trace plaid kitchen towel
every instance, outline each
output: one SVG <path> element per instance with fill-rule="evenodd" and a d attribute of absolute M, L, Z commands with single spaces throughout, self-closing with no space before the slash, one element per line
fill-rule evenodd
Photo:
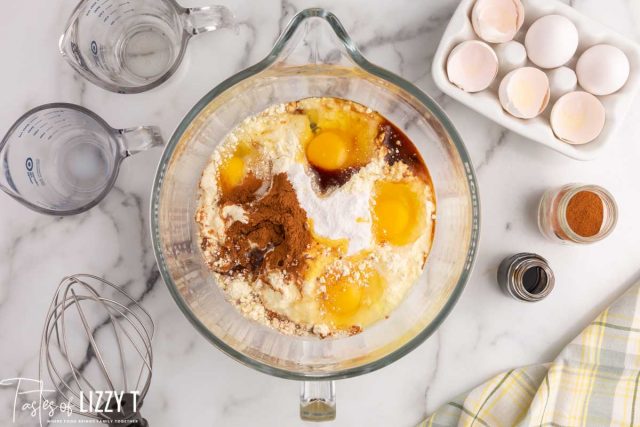
<path fill-rule="evenodd" d="M 597 426 L 640 426 L 640 284 L 636 284 L 589 325 L 578 337 L 573 340 L 551 364 L 533 366 L 515 369 L 500 375 L 443 406 L 418 427 L 469 426 L 479 427 L 518 426 L 548 426 L 552 427 Z"/>

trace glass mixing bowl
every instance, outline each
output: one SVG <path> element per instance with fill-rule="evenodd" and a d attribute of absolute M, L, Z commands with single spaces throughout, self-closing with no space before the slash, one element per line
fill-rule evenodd
<path fill-rule="evenodd" d="M 322 9 L 308 9 L 295 16 L 270 53 L 263 61 L 231 77 L 209 92 L 185 117 L 165 149 L 154 183 L 151 207 L 151 220 L 153 244 L 161 274 L 177 304 L 198 331 L 225 353 L 244 364 L 260 371 L 280 377 L 305 381 L 302 398 L 308 404 L 302 412 L 304 418 L 326 419 L 331 417 L 333 384 L 316 382 L 356 376 L 384 367 L 414 349 L 435 331 L 457 301 L 469 276 L 475 256 L 479 230 L 479 205 L 475 175 L 465 147 L 449 119 L 433 100 L 409 82 L 368 62 L 358 50 L 334 15 Z M 339 97 L 359 102 L 379 112 L 402 129 L 419 149 L 431 173 L 437 200 L 437 216 L 433 246 L 422 276 L 391 315 L 357 335 L 345 338 L 321 339 L 288 336 L 245 318 L 227 301 L 204 262 L 197 238 L 198 229 L 194 219 L 200 177 L 214 149 L 237 124 L 273 104 L 290 102 L 309 97 Z"/>

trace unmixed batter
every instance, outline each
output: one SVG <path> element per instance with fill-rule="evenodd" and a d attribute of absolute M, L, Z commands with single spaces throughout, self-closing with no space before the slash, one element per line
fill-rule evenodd
<path fill-rule="evenodd" d="M 310 98 L 291 103 L 273 106 L 237 126 L 216 149 L 201 178 L 199 206 L 196 217 L 200 232 L 201 246 L 206 261 L 229 300 L 247 317 L 289 334 L 326 337 L 358 333 L 371 324 L 386 317 L 399 304 L 422 271 L 431 246 L 435 217 L 435 199 L 428 171 L 415 147 L 402 132 L 379 114 L 357 103 L 337 98 Z"/>

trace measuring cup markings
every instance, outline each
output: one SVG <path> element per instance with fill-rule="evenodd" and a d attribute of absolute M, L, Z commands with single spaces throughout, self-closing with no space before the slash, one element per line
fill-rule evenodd
<path fill-rule="evenodd" d="M 105 89 L 121 93 L 138 93 L 152 88 L 162 83 L 174 74 L 184 55 L 188 40 L 195 34 L 231 26 L 233 19 L 231 12 L 223 6 L 196 8 L 183 8 L 174 0 L 85 0 L 80 2 L 70 20 L 66 30 L 60 40 L 60 51 L 70 64 L 84 77 Z"/>
<path fill-rule="evenodd" d="M 120 162 L 128 156 L 162 144 L 159 128 L 151 127 L 118 130 L 112 128 L 98 116 L 85 108 L 69 104 L 49 104 L 34 109 L 22 116 L 11 128 L 0 144 L 0 189 L 33 210 L 43 213 L 58 215 L 68 215 L 83 212 L 96 205 L 111 189 L 118 173 Z"/>
<path fill-rule="evenodd" d="M 48 123 L 50 127 L 46 128 L 40 137 L 40 139 L 42 139 L 55 127 L 55 123 L 52 123 L 51 120 L 50 118 Z M 50 140 L 50 137 L 49 138 Z"/>
<path fill-rule="evenodd" d="M 41 141 L 50 141 L 59 134 L 65 131 L 70 130 L 75 126 L 78 127 L 82 125 L 81 120 L 76 120 L 76 123 L 71 123 L 67 118 L 65 114 L 65 110 L 60 109 L 57 109 L 46 112 L 43 115 L 37 114 L 27 121 L 25 128 L 18 137 L 21 138 L 26 134 Z M 25 163 L 27 171 L 27 176 L 30 183 L 37 186 L 46 186 L 47 184 L 43 176 L 42 167 L 42 160 L 37 152 L 30 152 L 28 151 L 23 154 L 27 157 Z M 98 167 L 105 161 L 95 161 L 96 153 L 88 155 L 94 157 L 93 165 Z M 74 154 L 76 158 L 80 155 Z M 66 161 L 63 158 L 62 162 Z"/>
<path fill-rule="evenodd" d="M 89 9 L 89 13 L 93 12 L 94 14 L 98 14 L 103 5 L 110 1 L 111 0 L 103 0 L 102 3 L 98 4 L 100 2 L 96 1 L 95 1 Z"/>
<path fill-rule="evenodd" d="M 130 9 L 122 11 L 119 15 L 118 15 L 111 21 L 110 26 L 113 26 L 125 16 L 125 15 L 130 14 L 135 12 L 135 8 L 131 7 Z M 119 5 L 117 8 L 118 9 L 125 6 L 131 2 L 127 2 Z M 105 24 L 108 19 L 108 18 L 105 18 Z M 116 14 L 117 10 L 113 12 Z M 113 15 L 110 15 L 109 18 L 111 17 Z"/>
<path fill-rule="evenodd" d="M 69 124 L 66 124 L 62 126 L 56 126 L 52 124 L 50 128 L 51 129 L 55 129 L 51 133 L 47 139 L 47 141 L 51 140 L 54 137 L 59 133 L 64 130 L 69 128 L 73 125 Z M 45 134 L 44 133 L 42 138 L 41 136 L 41 140 L 43 138 Z"/>
<path fill-rule="evenodd" d="M 125 15 L 136 10 L 132 7 L 127 10 L 120 10 L 131 3 L 130 1 L 119 3 L 114 10 L 110 11 L 114 6 L 113 0 L 105 0 L 99 4 L 96 0 L 88 9 L 84 17 L 93 18 L 103 25 L 105 24 L 111 27 Z M 89 49 L 92 55 L 93 63 L 96 67 L 108 73 L 113 72 L 108 65 L 106 55 L 112 54 L 105 47 L 104 43 L 100 43 L 95 40 L 91 40 Z M 119 14 L 113 18 L 115 14 Z"/>
<path fill-rule="evenodd" d="M 70 124 L 62 125 L 59 124 L 67 122 L 67 119 L 63 117 L 61 112 L 57 112 L 51 119 L 59 119 L 52 122 L 47 130 L 45 134 L 53 130 L 48 136 L 47 141 L 51 140 L 54 137 L 61 131 L 71 126 Z"/>
<path fill-rule="evenodd" d="M 29 134 L 31 134 L 33 131 L 35 127 L 35 124 L 31 124 L 27 132 Z"/>
<path fill-rule="evenodd" d="M 25 133 L 34 137 L 40 137 L 41 140 L 45 138 L 50 131 L 55 128 L 57 132 L 55 132 L 48 136 L 47 140 L 49 140 L 60 130 L 66 129 L 72 125 L 70 123 L 63 126 L 56 126 L 67 121 L 67 119 L 62 117 L 62 110 L 48 112 L 42 118 L 38 115 L 36 115 L 26 122 L 24 127 L 17 137 L 22 138 Z M 53 122 L 50 121 L 61 116 L 60 120 Z M 48 125 L 48 128 L 44 128 Z"/>
<path fill-rule="evenodd" d="M 40 138 L 40 139 L 44 139 L 44 138 L 54 127 L 54 125 L 52 123 L 43 133 Z M 47 140 L 51 140 L 52 136 L 53 135 L 49 135 L 47 139 Z"/>
<path fill-rule="evenodd" d="M 113 7 L 113 3 L 109 0 L 106 0 L 101 4 L 102 10 L 99 16 L 100 17 L 104 16 L 104 14 L 108 12 L 109 9 Z M 105 5 L 106 3 L 106 7 Z"/>
<path fill-rule="evenodd" d="M 42 187 L 46 186 L 46 182 L 44 181 L 43 176 L 41 170 L 41 160 L 36 158 L 35 162 L 35 166 L 36 172 L 33 172 L 34 166 L 34 160 L 30 157 L 25 160 L 25 166 L 27 170 L 27 175 L 31 184 L 36 185 L 34 186 Z"/>
<path fill-rule="evenodd" d="M 105 67 L 104 62 L 102 59 L 103 56 L 101 47 L 99 48 L 96 42 L 92 41 L 90 50 L 91 49 L 93 61 L 96 67 L 97 67 L 103 70 L 106 70 L 106 65 Z"/>
<path fill-rule="evenodd" d="M 44 119 L 40 119 L 32 126 L 32 130 L 35 129 L 35 131 L 33 134 L 33 136 L 37 136 L 39 131 L 41 130 L 41 127 L 40 127 Z"/>
<path fill-rule="evenodd" d="M 112 15 L 110 14 L 108 14 L 110 9 L 113 7 L 113 4 L 110 5 L 102 10 L 97 16 L 98 18 L 102 20 L 102 22 L 106 24 L 109 19 L 110 19 Z M 104 18 L 104 19 L 101 18 L 105 17 Z M 104 15 L 107 14 L 106 16 Z"/>
<path fill-rule="evenodd" d="M 54 125 L 55 128 L 49 137 L 48 140 L 50 140 L 57 136 L 60 132 L 70 127 L 70 124 L 69 124 L 62 126 L 58 126 Z M 64 121 L 60 121 L 59 123 L 63 122 Z"/>
<path fill-rule="evenodd" d="M 36 115 L 30 122 L 25 125 L 25 127 L 20 135 L 21 138 L 25 132 L 28 134 L 30 134 L 34 128 L 34 123 L 38 118 Z"/>
<path fill-rule="evenodd" d="M 21 138 L 23 136 L 24 132 L 26 132 L 30 125 L 30 123 L 25 123 L 25 125 L 18 137 Z"/>
<path fill-rule="evenodd" d="M 120 9 L 132 3 L 129 1 L 123 2 L 117 5 L 115 9 L 111 13 L 108 12 L 114 7 L 114 3 L 110 0 L 105 0 L 102 4 L 98 5 L 96 1 L 90 6 L 85 15 L 85 17 L 94 17 L 106 24 L 108 23 L 109 19 L 113 17 L 115 13 L 118 13 L 118 9 Z M 124 10 L 119 11 L 120 15 L 116 16 L 113 21 L 109 25 L 111 26 L 125 14 L 135 12 L 135 7 L 132 6 L 130 9 Z M 105 7 L 103 6 L 107 3 L 110 3 Z M 105 12 L 110 14 L 108 14 L 105 16 Z"/>

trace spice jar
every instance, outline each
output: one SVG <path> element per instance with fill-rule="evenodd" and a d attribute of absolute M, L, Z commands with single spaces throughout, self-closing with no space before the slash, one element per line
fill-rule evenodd
<path fill-rule="evenodd" d="M 555 277 L 546 259 L 536 254 L 530 253 L 519 253 L 504 259 L 499 266 L 497 276 L 498 283 L 505 293 L 518 300 L 529 302 L 535 302 L 543 299 L 550 294 L 554 287 L 555 281 Z"/>
<path fill-rule="evenodd" d="M 613 230 L 617 222 L 617 206 L 613 197 L 608 191 L 601 187 L 593 185 L 569 184 L 559 188 L 547 191 L 542 198 L 539 208 L 538 217 L 538 225 L 541 233 L 550 239 L 566 243 L 587 244 L 596 242 L 608 236 Z"/>

